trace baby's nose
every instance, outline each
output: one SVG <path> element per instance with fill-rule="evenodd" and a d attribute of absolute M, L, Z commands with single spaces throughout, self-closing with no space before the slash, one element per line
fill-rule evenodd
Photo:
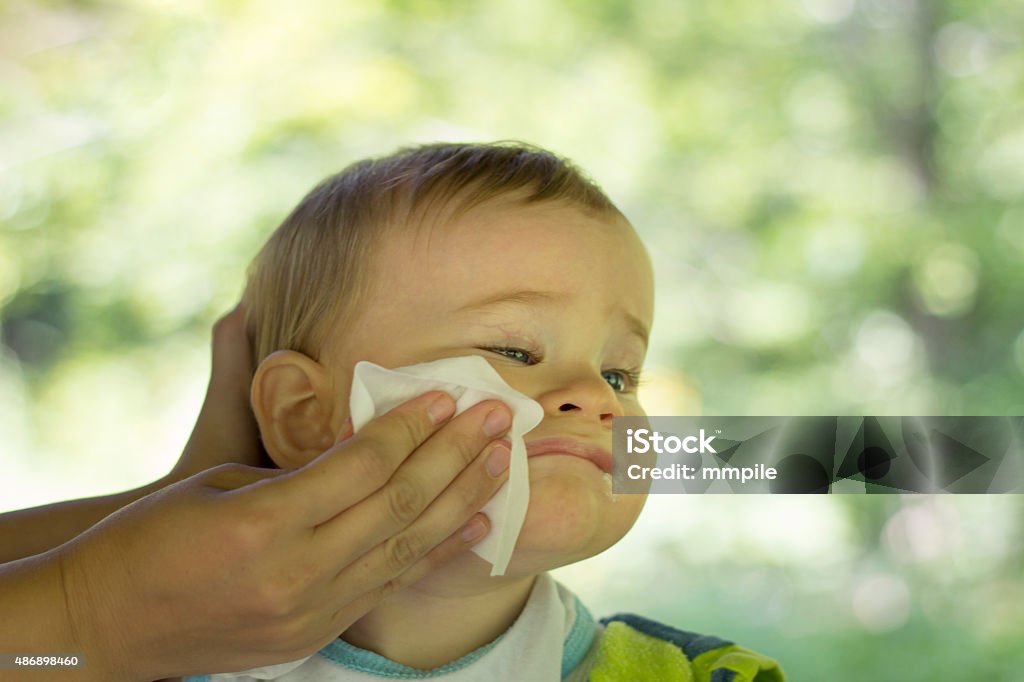
<path fill-rule="evenodd" d="M 573 380 L 563 383 L 560 387 L 550 390 L 540 397 L 539 401 L 547 414 L 565 414 L 574 413 L 582 417 L 599 421 L 610 426 L 613 416 L 623 416 L 623 410 L 615 393 L 605 380 L 600 377 L 581 376 Z"/>

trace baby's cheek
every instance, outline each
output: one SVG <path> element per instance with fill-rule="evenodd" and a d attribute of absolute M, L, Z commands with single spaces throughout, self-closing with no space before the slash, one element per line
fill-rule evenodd
<path fill-rule="evenodd" d="M 552 567 L 584 559 L 599 553 L 619 540 L 632 525 L 642 504 L 642 497 L 620 495 L 613 500 L 600 479 L 596 483 L 592 477 L 584 478 L 565 473 L 545 477 L 531 484 L 531 502 L 517 549 L 547 555 Z"/>
<path fill-rule="evenodd" d="M 623 411 L 623 416 L 628 417 L 644 417 L 648 415 L 640 403 L 638 397 L 634 395 L 623 399 L 621 403 Z"/>
<path fill-rule="evenodd" d="M 539 550 L 575 554 L 593 540 L 600 514 L 593 492 L 583 489 L 569 477 L 548 478 L 531 487 L 531 500 L 523 531 L 528 537 L 530 546 Z"/>

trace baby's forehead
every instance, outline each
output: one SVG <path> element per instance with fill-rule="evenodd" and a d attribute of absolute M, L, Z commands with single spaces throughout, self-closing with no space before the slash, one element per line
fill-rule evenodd
<path fill-rule="evenodd" d="M 538 267 L 583 277 L 638 276 L 643 280 L 650 279 L 650 258 L 636 230 L 619 212 L 599 211 L 565 202 L 525 202 L 506 198 L 468 207 L 445 205 L 432 212 L 388 225 L 381 233 L 376 245 L 377 277 L 394 277 L 397 271 L 408 269 L 436 271 L 456 269 L 478 275 L 480 271 L 511 270 L 511 274 L 532 272 Z"/>
<path fill-rule="evenodd" d="M 392 250 L 425 251 L 458 239 L 466 238 L 478 242 L 492 236 L 497 239 L 506 238 L 509 232 L 521 232 L 535 239 L 567 233 L 575 226 L 583 226 L 582 230 L 571 231 L 574 239 L 591 239 L 610 235 L 627 236 L 643 249 L 633 226 L 617 211 L 599 211 L 589 207 L 566 201 L 527 201 L 516 195 L 488 199 L 479 203 L 458 202 L 453 200 L 446 203 L 433 203 L 419 211 L 412 211 L 402 220 L 392 222 L 384 231 L 381 242 Z M 534 241 L 530 245 L 534 250 L 555 246 L 554 239 L 546 241 Z"/>
<path fill-rule="evenodd" d="M 556 291 L 581 296 L 606 292 L 608 298 L 649 298 L 653 282 L 648 254 L 634 228 L 619 214 L 603 214 L 566 204 L 493 202 L 442 218 L 434 215 L 427 224 L 391 226 L 380 243 L 373 284 L 385 293 L 409 292 L 424 297 L 434 293 L 463 298 L 478 293 L 484 296 L 489 292 Z M 527 295 L 512 299 L 530 306 L 546 303 L 543 297 Z"/>

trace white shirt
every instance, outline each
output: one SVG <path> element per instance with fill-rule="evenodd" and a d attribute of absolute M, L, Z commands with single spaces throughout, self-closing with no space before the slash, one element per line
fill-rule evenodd
<path fill-rule="evenodd" d="M 291 662 L 239 672 L 185 678 L 186 682 L 253 682 L 261 680 L 278 680 L 282 682 L 378 682 L 383 679 L 429 679 L 447 682 L 469 682 L 512 679 L 527 682 L 559 681 L 563 677 L 563 650 L 568 644 L 573 659 L 567 663 L 573 667 L 585 649 L 589 649 L 594 637 L 594 622 L 584 608 L 577 614 L 578 601 L 574 594 L 543 572 L 537 578 L 522 612 L 512 626 L 499 638 L 455 661 L 430 671 L 417 670 L 398 664 L 379 655 L 337 639 L 310 657 Z"/>

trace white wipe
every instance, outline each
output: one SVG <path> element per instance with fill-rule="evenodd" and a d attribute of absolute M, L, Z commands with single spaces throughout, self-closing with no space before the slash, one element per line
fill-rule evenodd
<path fill-rule="evenodd" d="M 511 442 L 511 454 L 508 480 L 482 509 L 491 522 L 491 529 L 487 536 L 472 548 L 475 553 L 492 564 L 491 576 L 504 575 L 525 518 L 529 500 L 529 475 L 523 436 L 543 420 L 543 409 L 540 404 L 511 388 L 483 357 L 477 356 L 464 356 L 392 369 L 386 369 L 371 362 L 361 361 L 355 367 L 350 400 L 350 413 L 354 432 L 363 427 L 368 421 L 417 396 L 432 390 L 444 390 L 456 400 L 456 415 L 484 400 L 499 399 L 511 409 L 513 416 L 512 426 L 506 436 Z"/>

